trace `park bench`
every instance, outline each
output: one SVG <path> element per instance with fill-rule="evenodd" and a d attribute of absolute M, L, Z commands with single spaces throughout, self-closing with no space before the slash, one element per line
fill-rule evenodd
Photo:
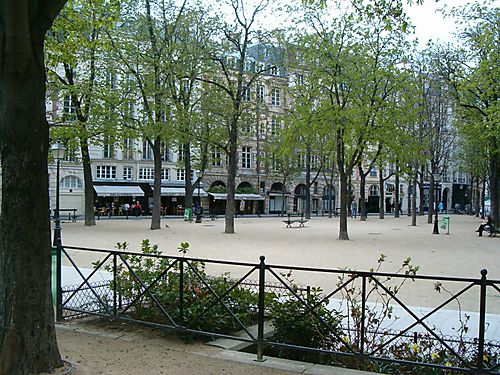
<path fill-rule="evenodd" d="M 72 208 L 70 209 L 59 209 L 59 215 L 60 219 L 64 219 L 66 216 L 68 220 L 72 222 L 76 222 L 76 219 L 80 217 L 82 215 L 76 215 L 77 208 Z M 55 218 L 55 210 L 54 208 L 54 213 L 53 218 Z"/>
<path fill-rule="evenodd" d="M 496 236 L 496 234 L 500 234 L 500 230 L 499 230 L 494 227 L 490 226 L 487 226 L 483 229 L 489 234 L 489 238 L 490 237 Z"/>
<path fill-rule="evenodd" d="M 301 218 L 293 219 L 290 214 L 288 214 L 288 219 L 283 221 L 286 225 L 286 228 L 291 228 L 294 223 L 299 223 L 299 227 L 304 227 L 304 224 L 309 220 L 304 219 L 303 215 L 302 215 L 299 217 Z"/>

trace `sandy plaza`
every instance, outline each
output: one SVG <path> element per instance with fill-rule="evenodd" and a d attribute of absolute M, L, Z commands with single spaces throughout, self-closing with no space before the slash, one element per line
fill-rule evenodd
<path fill-rule="evenodd" d="M 399 269 L 404 259 L 411 257 L 413 265 L 419 266 L 418 274 L 422 275 L 479 278 L 481 269 L 488 269 L 488 279 L 500 279 L 500 237 L 477 236 L 476 229 L 481 222 L 480 218 L 463 215 L 450 215 L 450 235 L 442 229 L 439 235 L 432 235 L 432 225 L 427 223 L 426 217 L 419 216 L 416 227 L 411 226 L 411 219 L 406 216 L 396 218 L 389 216 L 382 220 L 372 215 L 364 222 L 351 218 L 348 225 L 350 241 L 338 241 L 338 218 L 314 217 L 302 228 L 296 227 L 286 228 L 281 217 L 238 217 L 235 222 L 236 234 L 224 234 L 224 217 L 214 220 L 206 219 L 201 223 L 189 223 L 177 218 L 162 219 L 162 229 L 150 230 L 150 218 L 112 219 L 100 219 L 95 227 L 84 227 L 82 222 L 72 223 L 63 223 L 63 245 L 76 246 L 103 249 L 114 249 L 117 242 L 127 242 L 129 251 L 138 252 L 142 239 L 149 239 L 152 244 L 157 244 L 164 255 L 179 256 L 178 247 L 181 242 L 189 242 L 188 257 L 257 263 L 260 255 L 265 255 L 267 264 L 338 269 L 343 268 L 367 271 L 377 266 L 377 260 L 382 252 L 387 258 L 380 271 L 391 272 Z M 432 306 L 439 297 L 432 289 L 432 285 L 420 285 L 409 285 L 408 303 L 415 305 Z M 319 285 L 328 290 L 336 280 L 326 279 L 325 275 L 298 272 L 294 274 L 295 282 L 306 285 Z M 82 251 L 71 251 L 79 266 L 92 268 L 92 262 L 99 258 Z M 237 276 L 240 271 L 217 266 L 207 269 L 212 273 L 217 274 L 228 271 Z M 489 303 L 489 312 L 500 313 L 500 302 L 496 295 Z M 477 312 L 477 307 L 472 303 L 465 307 Z M 63 265 L 69 265 L 66 259 Z"/>

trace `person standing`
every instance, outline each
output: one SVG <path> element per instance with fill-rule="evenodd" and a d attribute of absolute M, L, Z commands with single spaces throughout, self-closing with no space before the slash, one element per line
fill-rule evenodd
<path fill-rule="evenodd" d="M 351 206 L 352 213 L 351 211 L 352 215 L 352 217 L 355 218 L 357 217 L 357 203 L 354 199 Z"/>

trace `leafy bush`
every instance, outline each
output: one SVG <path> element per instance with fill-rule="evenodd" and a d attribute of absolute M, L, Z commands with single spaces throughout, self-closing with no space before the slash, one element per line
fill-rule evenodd
<path fill-rule="evenodd" d="M 171 325 L 172 323 L 162 310 L 166 312 L 176 324 L 191 329 L 217 333 L 228 333 L 242 329 L 237 319 L 246 327 L 256 321 L 257 313 L 258 294 L 239 286 L 226 293 L 233 286 L 228 282 L 227 275 L 212 277 L 207 276 L 204 262 L 182 261 L 170 258 L 160 258 L 154 257 L 162 254 L 157 245 L 151 245 L 149 240 L 143 240 L 141 250 L 143 255 L 129 255 L 123 256 L 129 267 L 124 264 L 118 265 L 117 290 L 122 299 L 132 304 L 127 312 L 132 317 L 136 319 Z M 188 250 L 189 244 L 183 242 L 178 249 L 184 255 Z M 117 249 L 126 249 L 128 243 L 117 243 Z M 181 267 L 183 267 L 183 285 L 181 289 Z M 145 294 L 138 298 L 150 285 L 151 287 Z M 182 300 L 180 292 L 182 288 Z"/>

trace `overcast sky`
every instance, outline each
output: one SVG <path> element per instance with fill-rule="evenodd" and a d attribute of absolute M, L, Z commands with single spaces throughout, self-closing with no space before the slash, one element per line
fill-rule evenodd
<path fill-rule="evenodd" d="M 420 48 L 424 48 L 430 38 L 435 41 L 448 42 L 452 42 L 454 37 L 451 33 L 457 29 L 452 18 L 444 18 L 441 12 L 436 11 L 443 7 L 451 8 L 452 7 L 471 3 L 471 0 L 432 0 L 424 0 L 424 5 L 416 5 L 408 6 L 404 0 L 405 10 L 415 27 L 415 35 L 418 39 Z M 287 16 L 271 9 L 277 7 L 281 4 L 290 4 L 297 0 L 271 0 L 264 19 L 260 19 L 259 23 L 266 28 L 273 28 L 283 26 L 283 22 L 287 23 Z M 216 1 L 216 4 L 230 14 L 231 12 L 229 7 L 224 7 L 224 2 L 220 2 Z M 244 2 L 249 6 L 261 1 L 259 0 L 248 0 Z M 496 6 L 500 6 L 500 0 L 496 0 L 492 3 Z"/>

